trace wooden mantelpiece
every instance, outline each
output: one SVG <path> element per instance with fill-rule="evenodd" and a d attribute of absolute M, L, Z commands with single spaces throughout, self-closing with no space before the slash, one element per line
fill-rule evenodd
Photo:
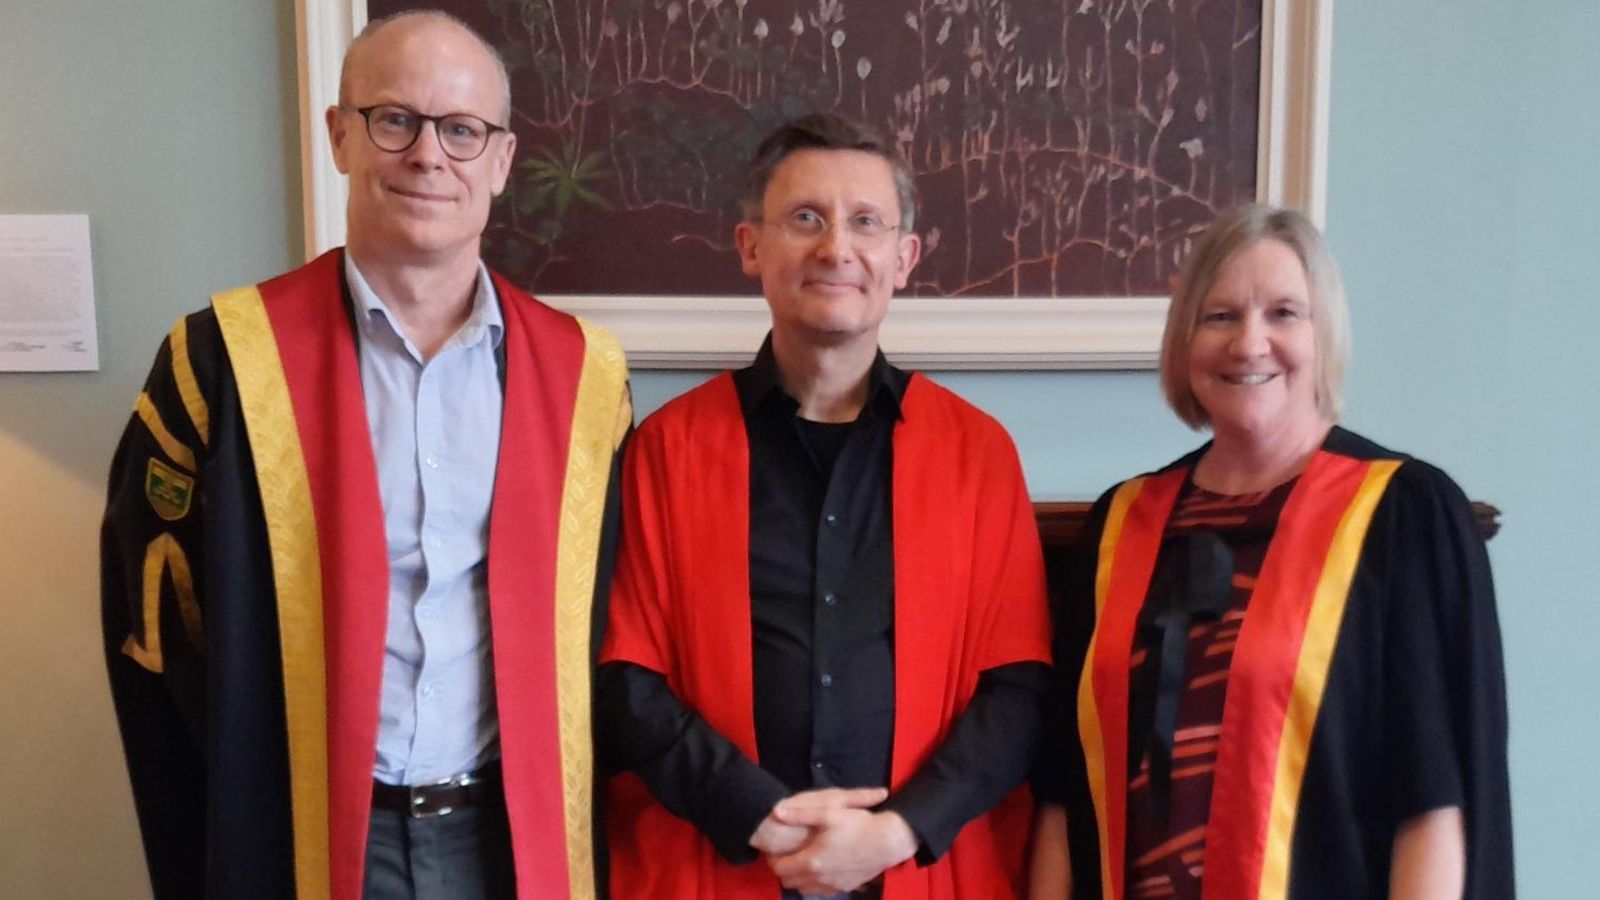
<path fill-rule="evenodd" d="M 1062 551 L 1069 547 L 1082 529 L 1092 504 L 1081 501 L 1041 501 L 1033 504 L 1043 544 L 1049 553 Z M 1481 501 L 1473 501 L 1472 505 L 1481 531 L 1486 541 L 1492 538 L 1499 532 L 1501 511 L 1494 505 Z"/>

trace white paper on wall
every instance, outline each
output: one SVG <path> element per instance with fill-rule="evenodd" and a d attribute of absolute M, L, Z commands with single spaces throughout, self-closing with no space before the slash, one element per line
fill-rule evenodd
<path fill-rule="evenodd" d="M 88 216 L 81 214 L 61 215 L 0 215 L 0 371 L 91 371 L 99 368 Z"/>

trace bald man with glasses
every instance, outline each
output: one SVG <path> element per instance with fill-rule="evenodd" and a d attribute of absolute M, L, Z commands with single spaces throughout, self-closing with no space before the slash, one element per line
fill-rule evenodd
<path fill-rule="evenodd" d="M 178 322 L 160 349 L 114 460 L 103 537 L 103 604 L 107 660 L 155 896 L 159 898 L 590 898 L 602 893 L 596 865 L 589 688 L 617 506 L 613 465 L 632 418 L 621 351 L 608 333 L 543 305 L 485 267 L 478 254 L 492 199 L 505 187 L 516 143 L 505 67 L 493 49 L 462 23 L 437 12 L 411 12 L 371 23 L 348 49 L 337 104 L 325 114 L 336 164 L 349 181 L 346 246 L 261 284 L 215 294 L 209 307 Z"/>

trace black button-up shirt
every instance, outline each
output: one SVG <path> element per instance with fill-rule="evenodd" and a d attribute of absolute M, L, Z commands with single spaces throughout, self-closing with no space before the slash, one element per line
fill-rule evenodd
<path fill-rule="evenodd" d="M 602 665 L 597 683 L 602 749 L 607 766 L 636 772 L 670 811 L 693 822 L 728 860 L 739 864 L 757 858 L 747 841 L 777 801 L 791 793 L 826 786 L 881 786 L 889 784 L 895 697 L 892 487 L 892 439 L 909 376 L 878 355 L 869 373 L 867 402 L 856 421 L 840 424 L 812 422 L 798 417 L 798 403 L 783 391 L 769 340 L 752 366 L 734 374 L 750 447 L 750 559 L 754 717 L 759 767 L 671 694 L 662 675 L 628 662 Z M 1047 666 L 1026 661 L 983 671 L 974 698 L 930 760 L 883 807 L 901 813 L 919 839 L 919 862 L 928 863 L 944 853 L 963 824 L 987 811 L 1025 776 L 1032 761 Z"/>
<path fill-rule="evenodd" d="M 893 730 L 895 679 L 893 644 L 893 551 L 890 503 L 891 439 L 908 377 L 878 356 L 869 374 L 867 402 L 856 421 L 836 425 L 799 418 L 797 402 L 783 392 L 769 348 L 754 365 L 735 374 L 750 447 L 750 560 L 755 729 L 761 766 L 795 790 L 832 786 L 880 786 L 888 783 Z"/>

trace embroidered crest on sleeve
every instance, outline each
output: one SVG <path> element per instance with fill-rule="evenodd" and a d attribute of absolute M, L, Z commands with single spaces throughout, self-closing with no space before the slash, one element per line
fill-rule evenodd
<path fill-rule="evenodd" d="M 186 517 L 190 507 L 194 486 L 193 477 L 153 457 L 148 460 L 145 493 L 148 501 L 157 515 L 164 520 L 175 521 Z"/>

